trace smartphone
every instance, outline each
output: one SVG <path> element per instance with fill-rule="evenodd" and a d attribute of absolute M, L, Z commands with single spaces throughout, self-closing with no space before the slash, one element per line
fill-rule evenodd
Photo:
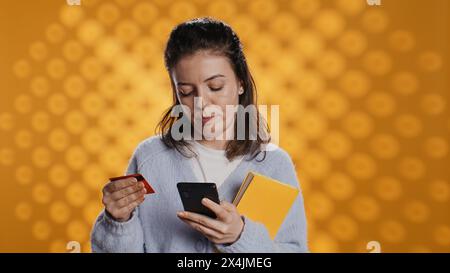
<path fill-rule="evenodd" d="M 130 174 L 130 175 L 115 177 L 109 178 L 110 181 L 114 181 L 127 178 L 132 177 L 136 178 L 138 182 L 143 182 L 144 186 L 146 190 L 146 194 L 151 194 L 155 192 L 154 190 L 147 181 L 141 174 Z"/>
<path fill-rule="evenodd" d="M 215 213 L 203 205 L 200 201 L 204 198 L 207 198 L 219 204 L 220 204 L 217 189 L 215 183 L 199 182 L 179 182 L 177 186 L 184 208 L 184 210 L 201 214 L 208 216 L 212 218 L 216 218 Z"/>

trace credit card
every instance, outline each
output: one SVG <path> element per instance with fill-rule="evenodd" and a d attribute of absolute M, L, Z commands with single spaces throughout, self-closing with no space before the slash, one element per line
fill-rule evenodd
<path fill-rule="evenodd" d="M 155 193 L 154 189 L 153 189 L 143 176 L 140 174 L 132 174 L 130 175 L 122 176 L 109 178 L 110 181 L 114 181 L 127 178 L 132 177 L 136 178 L 138 182 L 143 182 L 144 186 L 146 190 L 146 194 L 150 194 Z"/>

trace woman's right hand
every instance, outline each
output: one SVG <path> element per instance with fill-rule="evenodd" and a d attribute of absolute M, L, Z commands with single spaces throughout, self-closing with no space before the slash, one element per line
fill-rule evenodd
<path fill-rule="evenodd" d="M 108 182 L 104 187 L 102 191 L 103 195 L 102 199 L 102 203 L 104 204 L 106 212 L 110 214 L 115 220 L 120 222 L 124 222 L 129 220 L 134 209 L 140 204 L 144 201 L 146 191 L 142 182 L 137 182 L 136 178 L 132 177 L 124 179 Z"/>

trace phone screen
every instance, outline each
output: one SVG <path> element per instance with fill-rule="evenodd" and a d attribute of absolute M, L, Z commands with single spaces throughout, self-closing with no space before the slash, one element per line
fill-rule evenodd
<path fill-rule="evenodd" d="M 181 182 L 177 184 L 178 190 L 183 204 L 184 210 L 201 214 L 208 216 L 212 218 L 216 218 L 215 212 L 213 212 L 202 204 L 201 201 L 203 198 L 207 198 L 219 204 L 220 203 L 218 195 L 217 188 L 215 183 L 199 182 Z"/>

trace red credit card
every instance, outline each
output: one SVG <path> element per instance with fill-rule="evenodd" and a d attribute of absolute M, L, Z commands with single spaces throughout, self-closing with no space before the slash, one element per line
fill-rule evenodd
<path fill-rule="evenodd" d="M 146 190 L 146 194 L 150 194 L 155 193 L 155 192 L 148 182 L 146 180 L 141 174 L 130 174 L 132 175 L 121 176 L 117 177 L 109 178 L 110 181 L 114 181 L 131 177 L 135 177 L 136 178 L 138 182 L 143 182 L 144 186 Z"/>

